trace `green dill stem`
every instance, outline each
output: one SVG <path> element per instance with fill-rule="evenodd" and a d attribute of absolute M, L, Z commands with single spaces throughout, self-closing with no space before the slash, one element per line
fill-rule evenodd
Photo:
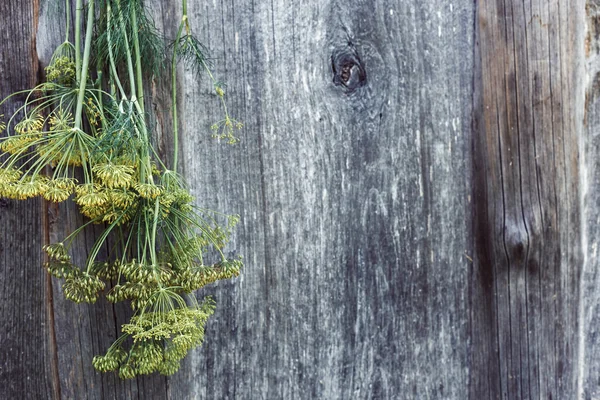
<path fill-rule="evenodd" d="M 136 107 L 141 110 L 141 109 L 137 103 L 136 92 L 136 79 L 133 66 L 132 57 L 130 49 L 129 41 L 127 37 L 127 33 L 126 26 L 124 21 L 121 7 L 120 0 L 116 0 L 116 3 L 118 10 L 120 27 L 122 32 L 125 43 L 125 47 L 127 56 L 127 63 L 130 85 L 130 93 L 132 101 L 136 103 Z"/>
<path fill-rule="evenodd" d="M 141 55 L 140 50 L 138 28 L 136 10 L 134 7 L 131 7 L 131 14 L 133 34 L 133 40 L 135 56 L 136 65 L 137 81 L 137 94 L 142 116 L 144 113 L 144 103 L 143 96 L 144 98 L 143 89 L 142 74 Z"/>
<path fill-rule="evenodd" d="M 118 224 L 122 217 L 122 214 L 113 222 L 107 227 L 95 243 L 93 247 L 90 255 L 87 262 L 86 272 L 89 274 L 92 270 L 93 264 L 102 246 L 106 240 L 109 234 Z"/>
<path fill-rule="evenodd" d="M 108 46 L 109 62 L 112 74 L 113 82 L 115 82 L 123 98 L 127 98 L 126 94 L 120 81 L 116 67 L 116 65 L 112 48 L 111 29 L 111 17 L 112 11 L 111 2 L 108 0 L 107 3 L 107 34 Z"/>
<path fill-rule="evenodd" d="M 184 22 L 187 18 L 184 10 L 184 15 L 180 24 L 175 42 L 172 59 L 172 69 L 171 73 L 172 85 L 172 108 L 173 130 L 173 143 L 174 147 L 173 164 L 173 171 L 177 172 L 178 164 L 178 122 L 177 99 L 177 82 L 176 78 L 177 52 L 184 24 Z"/>
<path fill-rule="evenodd" d="M 152 265 L 156 266 L 158 265 L 157 261 L 156 250 L 156 237 L 159 213 L 160 209 L 159 208 L 160 202 L 158 197 L 155 201 L 154 216 L 151 237 L 151 248 L 150 246 Z"/>
<path fill-rule="evenodd" d="M 65 5 L 66 23 L 65 38 L 65 42 L 68 42 L 70 29 L 71 10 L 70 9 L 70 2 L 69 0 L 65 0 Z"/>
<path fill-rule="evenodd" d="M 76 72 L 76 77 L 77 81 L 81 81 L 81 35 L 81 18 L 83 10 L 83 0 L 77 0 L 76 5 L 75 31 L 75 50 Z"/>
<path fill-rule="evenodd" d="M 119 22 L 124 38 L 127 57 L 127 62 L 131 94 L 131 99 L 135 106 L 141 117 L 140 121 L 140 125 L 144 139 L 149 144 L 149 137 L 144 118 L 144 112 L 136 95 L 136 76 L 134 72 L 132 57 L 125 24 L 122 13 L 119 11 Z M 151 170 L 150 158 L 147 149 L 145 149 L 142 155 L 142 159 L 146 161 L 141 164 L 141 173 L 142 183 L 147 176 L 151 183 L 153 180 Z M 116 5 L 121 12 L 121 9 L 120 0 L 116 0 Z M 137 33 L 133 36 L 137 37 Z"/>
<path fill-rule="evenodd" d="M 94 14 L 94 0 L 89 0 L 88 5 L 88 14 L 86 32 L 86 36 L 84 53 L 79 84 L 80 82 L 75 120 L 75 129 L 81 129 L 83 107 L 88 70 L 91 50 L 91 43 L 93 30 Z M 79 3 L 82 0 L 78 0 Z M 76 47 L 77 50 L 80 47 Z"/>

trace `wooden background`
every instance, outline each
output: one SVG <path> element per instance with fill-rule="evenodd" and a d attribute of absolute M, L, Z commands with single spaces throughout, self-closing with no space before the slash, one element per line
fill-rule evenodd
<path fill-rule="evenodd" d="M 95 373 L 90 360 L 113 341 L 127 311 L 103 302 L 89 306 L 65 302 L 58 281 L 50 281 L 42 267 L 41 244 L 60 238 L 78 218 L 71 206 L 54 207 L 36 199 L 23 202 L 0 200 L 0 394 L 1 398 L 60 399 L 600 399 L 600 271 L 597 257 L 600 219 L 600 0 L 412 0 L 250 0 L 212 1 L 189 0 L 190 18 L 196 33 L 213 52 L 216 75 L 226 81 L 231 113 L 245 123 L 238 146 L 226 146 L 211 139 L 208 127 L 222 115 L 209 84 L 181 66 L 179 76 L 184 171 L 201 205 L 242 216 L 230 250 L 246 257 L 244 273 L 233 281 L 218 283 L 200 294 L 214 294 L 219 307 L 208 325 L 206 341 L 172 378 L 153 376 L 122 382 L 115 375 Z M 53 20 L 63 6 L 51 0 L 0 1 L 0 95 L 39 83 L 54 47 L 62 41 L 64 28 Z M 158 146 L 167 155 L 171 149 L 168 86 L 156 82 L 150 86 Z M 160 28 L 173 37 L 180 17 L 177 2 L 147 1 Z M 12 101 L 1 113 L 7 114 L 18 105 Z"/>

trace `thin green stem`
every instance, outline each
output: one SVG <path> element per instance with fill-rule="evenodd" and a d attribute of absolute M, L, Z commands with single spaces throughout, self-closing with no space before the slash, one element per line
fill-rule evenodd
<path fill-rule="evenodd" d="M 127 35 L 127 31 L 122 12 L 120 0 L 116 0 L 116 3 L 118 11 L 120 27 L 122 32 L 125 44 L 125 48 L 127 56 L 126 58 L 130 84 L 130 88 L 132 101 L 137 102 L 136 93 L 136 80 L 133 65 L 131 52 L 129 42 Z M 139 105 L 136 107 L 140 108 Z"/>
<path fill-rule="evenodd" d="M 108 0 L 107 3 L 107 31 L 108 51 L 110 68 L 112 73 L 112 79 L 115 83 L 119 90 L 123 98 L 127 98 L 127 96 L 122 85 L 120 81 L 116 67 L 112 46 L 111 32 L 112 26 L 111 21 L 112 9 L 111 2 Z"/>
<path fill-rule="evenodd" d="M 86 85 L 91 51 L 91 43 L 93 30 L 94 14 L 94 0 L 89 0 L 88 5 L 88 10 L 85 45 L 83 60 L 81 69 L 80 81 L 76 113 L 75 116 L 75 129 L 81 129 L 82 123 L 82 116 Z M 76 47 L 77 50 L 80 47 Z"/>
<path fill-rule="evenodd" d="M 131 8 L 131 15 L 133 34 L 133 39 L 136 67 L 137 91 L 137 95 L 142 115 L 144 114 L 144 101 L 143 84 L 142 65 L 140 49 L 139 40 L 139 30 L 137 20 L 136 8 L 133 5 Z"/>
<path fill-rule="evenodd" d="M 83 11 L 83 0 L 77 0 L 76 3 L 75 29 L 75 50 L 76 72 L 76 77 L 77 81 L 81 82 L 81 74 L 82 70 L 81 65 L 81 19 Z"/>
<path fill-rule="evenodd" d="M 66 23 L 65 38 L 65 42 L 68 42 L 70 30 L 71 15 L 70 2 L 69 0 L 65 0 L 65 5 Z"/>
<path fill-rule="evenodd" d="M 177 173 L 178 165 L 178 121 L 177 98 L 177 81 L 176 77 L 177 55 L 179 43 L 184 25 L 184 21 L 183 18 L 180 24 L 175 42 L 172 59 L 172 69 L 171 73 L 172 85 L 172 108 L 173 130 L 173 144 L 174 148 L 172 169 Z"/>

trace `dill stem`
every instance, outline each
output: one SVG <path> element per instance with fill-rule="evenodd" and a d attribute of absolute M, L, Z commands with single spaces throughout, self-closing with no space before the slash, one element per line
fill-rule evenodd
<path fill-rule="evenodd" d="M 172 108 L 173 130 L 173 144 L 174 148 L 173 161 L 173 171 L 177 172 L 178 166 L 178 121 L 177 98 L 177 83 L 176 76 L 177 56 L 178 48 L 186 16 L 184 10 L 184 15 L 180 24 L 175 42 L 172 59 L 172 69 L 171 73 L 172 85 Z"/>
<path fill-rule="evenodd" d="M 120 0 L 116 0 L 116 4 L 119 11 L 119 19 L 120 27 L 122 31 L 125 43 L 126 54 L 126 58 L 130 83 L 131 99 L 137 110 L 140 115 L 140 126 L 145 142 L 149 145 L 150 140 L 145 122 L 145 117 L 143 108 L 138 100 L 136 93 L 136 83 L 137 79 L 134 71 L 131 51 L 129 41 L 127 37 L 127 31 L 122 12 Z M 140 167 L 141 178 L 142 183 L 147 176 L 150 182 L 153 182 L 150 158 L 147 149 L 144 149 L 141 155 L 143 161 Z M 133 37 L 137 37 L 137 33 L 135 33 Z M 141 66 L 141 60 L 137 63 Z M 143 87 L 140 88 L 143 94 Z"/>
<path fill-rule="evenodd" d="M 65 0 L 65 7 L 66 21 L 65 38 L 65 42 L 68 42 L 70 30 L 71 15 L 70 2 L 69 0 Z"/>
<path fill-rule="evenodd" d="M 75 119 L 75 128 L 81 129 L 82 121 L 82 116 L 86 85 L 91 49 L 91 45 L 93 29 L 94 15 L 94 0 L 89 0 L 88 5 L 88 10 L 86 32 L 85 45 L 80 77 L 78 98 Z M 76 50 L 78 50 L 80 46 L 76 46 Z M 77 27 L 79 30 L 79 23 Z M 82 0 L 78 0 L 79 3 Z"/>
<path fill-rule="evenodd" d="M 119 22 L 125 43 L 125 47 L 127 58 L 127 63 L 130 85 L 130 93 L 132 101 L 135 103 L 137 108 L 140 109 L 139 103 L 137 105 L 136 90 L 136 78 L 134 72 L 131 52 L 125 23 L 123 17 L 121 5 L 120 0 L 116 0 L 119 18 Z"/>
<path fill-rule="evenodd" d="M 126 94 L 119 78 L 117 70 L 113 52 L 112 48 L 111 29 L 111 20 L 112 8 L 110 0 L 107 0 L 107 32 L 108 48 L 109 62 L 113 80 L 116 84 L 123 98 L 127 98 Z"/>
<path fill-rule="evenodd" d="M 152 265 L 156 266 L 158 265 L 157 261 L 156 250 L 156 237 L 159 213 L 160 209 L 159 208 L 160 203 L 159 198 L 155 198 L 155 206 L 154 210 L 153 223 L 151 235 L 151 244 L 150 249 Z"/>
<path fill-rule="evenodd" d="M 135 57 L 136 65 L 137 91 L 137 95 L 142 114 L 144 114 L 144 101 L 143 99 L 144 95 L 142 77 L 142 69 L 140 48 L 139 41 L 139 37 L 137 19 L 136 11 L 134 7 L 131 7 L 131 14 L 133 34 L 133 40 Z"/>
<path fill-rule="evenodd" d="M 76 73 L 76 77 L 77 81 L 81 81 L 81 74 L 82 70 L 81 65 L 81 20 L 83 9 L 83 0 L 77 0 L 76 3 L 75 28 L 75 51 Z"/>

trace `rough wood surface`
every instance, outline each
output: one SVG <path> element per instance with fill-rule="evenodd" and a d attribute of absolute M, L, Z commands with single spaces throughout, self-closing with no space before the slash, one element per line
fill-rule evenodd
<path fill-rule="evenodd" d="M 22 202 L 0 199 L 0 319 L 2 323 L 0 330 L 0 396 L 14 397 L 26 393 L 28 398 L 46 398 L 57 394 L 53 342 L 49 334 L 52 330 L 51 312 L 48 307 L 49 291 L 49 280 L 46 273 L 41 267 L 43 260 L 39 248 L 44 239 L 42 203 L 39 199 Z M 5 97 L 16 90 L 34 85 L 38 79 L 39 68 L 35 50 L 35 36 L 37 21 L 37 2 L 23 2 L 16 0 L 0 1 L 0 50 L 0 98 Z M 24 98 L 16 97 L 0 113 L 10 114 L 21 104 Z"/>
<path fill-rule="evenodd" d="M 581 283 L 581 294 L 580 311 L 581 315 L 580 336 L 580 344 L 581 354 L 579 355 L 580 369 L 579 393 L 582 399 L 591 400 L 600 397 L 600 361 L 600 297 L 598 288 L 600 284 L 600 260 L 598 256 L 598 246 L 600 239 L 600 120 L 600 84 L 600 2 L 596 0 L 587 0 L 585 6 L 587 31 L 585 35 L 585 73 L 579 77 L 585 86 L 585 106 L 581 107 L 585 114 L 584 121 L 585 125 L 582 158 L 582 190 L 584 197 L 582 214 L 583 230 L 582 246 L 584 250 L 584 259 Z"/>
<path fill-rule="evenodd" d="M 208 324 L 206 344 L 187 358 L 179 373 L 168 379 L 156 375 L 127 382 L 94 372 L 90 359 L 110 345 L 128 311 L 105 303 L 78 306 L 64 300 L 59 283 L 46 279 L 39 247 L 43 242 L 62 237 L 79 218 L 71 206 L 52 207 L 38 202 L 0 202 L 0 316 L 7 322 L 0 330 L 0 394 L 15 398 L 92 399 L 591 399 L 600 396 L 598 264 L 597 253 L 600 130 L 598 21 L 600 1 L 582 0 L 399 1 L 290 0 L 211 2 L 188 0 L 191 26 L 212 52 L 216 77 L 225 81 L 231 115 L 245 123 L 238 146 L 229 146 L 211 139 L 209 126 L 223 115 L 210 84 L 182 65 L 179 71 L 183 168 L 200 205 L 242 216 L 229 250 L 246 256 L 242 277 L 215 285 L 198 294 L 214 296 L 219 307 Z M 8 0 L 0 3 L 0 33 L 2 37 L 0 96 L 35 83 L 63 34 L 61 25 L 52 22 L 62 2 Z M 154 81 L 150 87 L 157 142 L 163 155 L 172 152 L 169 87 Z M 178 3 L 148 0 L 159 28 L 172 38 L 180 17 Z"/>
<path fill-rule="evenodd" d="M 579 287 L 582 268 L 579 145 L 582 123 L 581 84 L 583 38 L 582 31 L 583 3 L 579 1 L 513 1 L 493 0 L 480 3 L 478 13 L 478 39 L 481 57 L 480 95 L 478 99 L 481 115 L 476 117 L 474 155 L 474 201 L 476 216 L 473 234 L 477 242 L 472 279 L 472 300 L 486 306 L 473 314 L 471 398 L 526 399 L 577 399 L 579 365 Z"/>
<path fill-rule="evenodd" d="M 206 345 L 189 360 L 191 365 L 175 378 L 196 384 L 192 391 L 202 398 L 313 399 L 467 398 L 468 389 L 468 274 L 470 158 L 474 22 L 473 3 L 442 1 L 410 2 L 280 1 L 264 2 L 190 2 L 191 20 L 214 53 L 217 76 L 224 76 L 233 113 L 246 123 L 239 146 L 229 147 L 213 143 L 205 129 L 222 114 L 208 87 L 186 71 L 181 77 L 187 102 L 183 126 L 187 134 L 182 141 L 185 171 L 202 204 L 240 214 L 242 222 L 233 247 L 246 256 L 246 270 L 236 282 L 222 284 L 213 290 L 218 302 L 216 317 L 209 325 Z"/>

